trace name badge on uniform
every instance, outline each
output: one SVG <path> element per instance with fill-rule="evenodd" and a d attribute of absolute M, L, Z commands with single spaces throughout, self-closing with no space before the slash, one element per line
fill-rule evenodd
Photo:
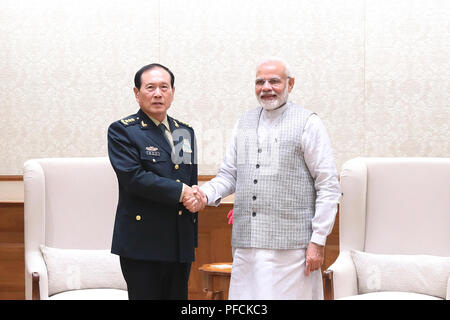
<path fill-rule="evenodd" d="M 183 145 L 182 148 L 183 152 L 190 153 L 192 153 L 191 144 L 190 146 L 190 141 L 188 139 L 184 139 L 183 141 Z"/>
<path fill-rule="evenodd" d="M 153 146 L 148 146 L 150 147 L 146 147 L 146 153 L 147 155 L 160 156 L 160 152 L 156 151 L 159 149 Z"/>

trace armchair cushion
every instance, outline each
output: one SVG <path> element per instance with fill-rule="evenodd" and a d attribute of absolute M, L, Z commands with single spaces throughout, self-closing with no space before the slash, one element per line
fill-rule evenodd
<path fill-rule="evenodd" d="M 443 257 L 427 255 L 397 255 L 375 254 L 352 250 L 351 254 L 356 269 L 358 281 L 358 289 L 360 294 L 383 291 L 392 291 L 411 292 L 433 296 L 445 299 L 447 291 L 447 282 L 450 275 L 450 257 Z"/>
<path fill-rule="evenodd" d="M 47 267 L 49 296 L 66 291 L 80 289 L 105 288 L 128 290 L 122 274 L 120 264 L 119 257 L 113 254 L 108 250 L 88 250 L 52 248 L 41 245 L 40 247 Z"/>

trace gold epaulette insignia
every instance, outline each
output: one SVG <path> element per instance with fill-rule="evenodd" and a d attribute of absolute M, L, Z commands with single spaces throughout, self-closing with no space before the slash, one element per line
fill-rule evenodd
<path fill-rule="evenodd" d="M 147 127 L 148 125 L 143 121 L 141 121 L 142 128 L 143 127 Z"/>
<path fill-rule="evenodd" d="M 178 122 L 188 127 L 191 127 L 191 125 L 185 122 L 183 122 L 178 120 Z M 175 120 L 174 121 L 175 123 Z"/>
<path fill-rule="evenodd" d="M 120 120 L 123 124 L 127 126 L 128 125 L 131 123 L 135 122 L 135 119 L 133 118 L 130 118 L 126 119 L 122 119 Z"/>

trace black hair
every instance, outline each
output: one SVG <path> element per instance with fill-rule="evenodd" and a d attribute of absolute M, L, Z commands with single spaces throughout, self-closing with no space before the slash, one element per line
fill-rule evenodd
<path fill-rule="evenodd" d="M 175 78 L 173 73 L 166 67 L 160 64 L 156 63 L 151 63 L 153 64 L 149 64 L 143 67 L 135 74 L 134 81 L 135 87 L 138 89 L 140 89 L 142 83 L 141 78 L 142 75 L 145 71 L 150 70 L 154 68 L 161 68 L 165 70 L 169 73 L 171 80 L 171 86 L 173 89 L 174 85 L 174 78 Z"/>

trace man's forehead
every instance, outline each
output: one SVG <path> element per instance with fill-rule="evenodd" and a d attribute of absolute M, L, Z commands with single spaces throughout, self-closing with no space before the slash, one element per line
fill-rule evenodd
<path fill-rule="evenodd" d="M 165 70 L 161 68 L 156 67 L 145 71 L 142 75 L 142 81 L 146 83 L 151 82 L 151 83 L 156 82 L 165 82 L 170 83 L 170 74 Z"/>
<path fill-rule="evenodd" d="M 260 77 L 264 76 L 281 77 L 285 74 L 285 67 L 281 62 L 275 61 L 271 61 L 262 64 L 258 67 L 256 75 L 257 78 Z"/>

